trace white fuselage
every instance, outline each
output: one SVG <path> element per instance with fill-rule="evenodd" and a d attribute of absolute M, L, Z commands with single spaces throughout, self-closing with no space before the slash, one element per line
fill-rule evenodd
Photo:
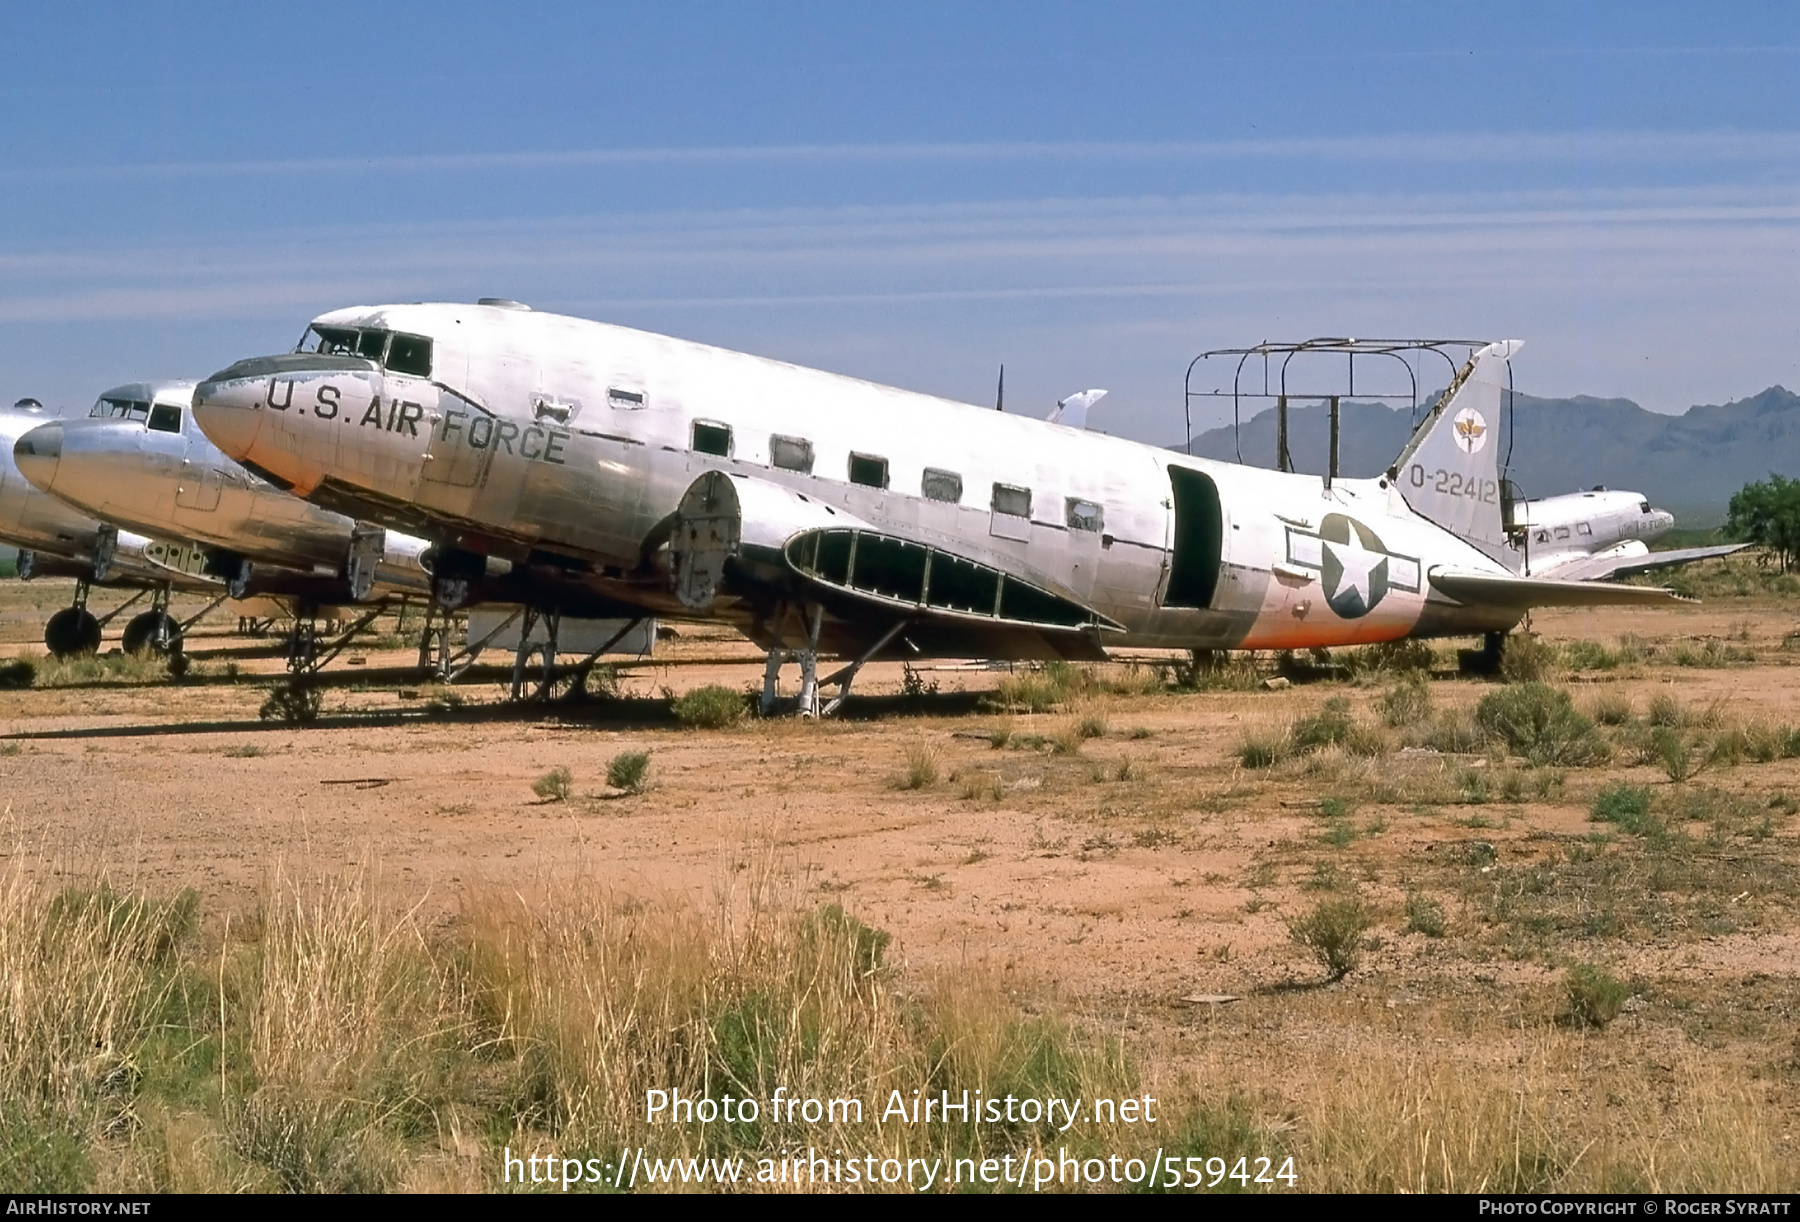
<path fill-rule="evenodd" d="M 1648 545 L 1674 529 L 1674 515 L 1651 507 L 1646 497 L 1636 492 L 1598 489 L 1523 502 L 1515 507 L 1512 521 L 1521 540 L 1521 572 L 1552 577 L 1561 568 L 1597 557 L 1647 555 Z"/>
<path fill-rule="evenodd" d="M 1431 566 L 1505 574 L 1498 561 L 1416 513 L 1386 480 L 1334 481 L 1191 458 L 1142 444 L 662 336 L 561 316 L 487 306 L 433 304 L 340 310 L 315 321 L 311 351 L 241 362 L 202 383 L 194 402 L 200 424 L 222 449 L 322 504 L 529 569 L 576 571 L 609 598 L 661 614 L 681 614 L 658 556 L 684 494 L 707 471 L 723 471 L 746 487 L 775 488 L 799 521 L 821 512 L 993 568 L 1092 610 L 1110 629 L 1095 635 L 1106 645 L 1272 648 L 1373 642 L 1411 635 L 1509 628 L 1520 613 L 1463 606 L 1430 592 Z M 781 635 L 749 596 L 724 614 L 760 640 Z"/>

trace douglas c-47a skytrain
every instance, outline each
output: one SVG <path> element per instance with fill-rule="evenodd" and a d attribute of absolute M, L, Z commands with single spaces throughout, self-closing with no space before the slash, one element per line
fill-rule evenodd
<path fill-rule="evenodd" d="M 801 662 L 801 711 L 819 709 L 818 654 L 851 659 L 835 680 L 840 700 L 858 666 L 874 657 L 1102 658 L 1105 646 L 1258 649 L 1364 644 L 1412 636 L 1503 635 L 1534 606 L 1669 603 L 1669 590 L 1522 575 L 1504 529 L 1495 442 L 1507 362 L 1520 345 L 1506 340 L 1474 351 L 1384 478 L 1329 480 L 1195 458 L 1113 437 L 652 334 L 488 301 L 349 308 L 318 317 L 297 352 L 242 361 L 202 382 L 193 400 L 197 422 L 226 453 L 317 505 L 432 539 L 437 598 L 452 605 L 499 571 L 567 614 L 700 617 L 727 622 L 770 651 L 767 697 L 786 658 Z"/>

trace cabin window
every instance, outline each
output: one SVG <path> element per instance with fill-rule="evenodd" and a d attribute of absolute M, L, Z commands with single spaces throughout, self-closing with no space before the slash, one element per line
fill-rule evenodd
<path fill-rule="evenodd" d="M 773 434 L 770 439 L 771 462 L 774 467 L 806 474 L 812 473 L 814 459 L 813 444 L 807 439 Z"/>
<path fill-rule="evenodd" d="M 995 513 L 1018 517 L 1029 518 L 1031 510 L 1031 489 L 997 483 L 993 485 L 992 508 Z"/>
<path fill-rule="evenodd" d="M 432 340 L 427 337 L 394 332 L 386 361 L 387 368 L 392 372 L 423 378 L 430 378 L 432 363 Z"/>
<path fill-rule="evenodd" d="M 884 489 L 889 485 L 888 460 L 882 457 L 852 453 L 849 458 L 848 469 L 849 482 L 856 484 Z"/>
<path fill-rule="evenodd" d="M 925 468 L 922 480 L 922 494 L 926 499 L 949 503 L 960 503 L 962 492 L 962 477 L 957 473 L 939 469 Z"/>
<path fill-rule="evenodd" d="M 1590 523 L 1582 522 L 1577 524 L 1577 531 L 1580 535 L 1587 536 L 1591 536 L 1592 532 Z"/>
<path fill-rule="evenodd" d="M 722 457 L 729 457 L 731 452 L 732 432 L 729 426 L 721 424 L 696 421 L 692 427 L 692 449 L 701 453 Z"/>
<path fill-rule="evenodd" d="M 646 406 L 646 395 L 642 392 L 618 388 L 609 388 L 608 395 L 609 405 L 616 409 L 631 410 L 641 409 Z"/>
<path fill-rule="evenodd" d="M 148 415 L 147 428 L 153 430 L 174 433 L 181 433 L 182 414 L 181 407 L 167 404 L 153 404 Z"/>
<path fill-rule="evenodd" d="M 1069 529 L 1099 533 L 1104 527 L 1103 507 L 1093 502 L 1076 498 L 1067 498 L 1065 504 L 1065 518 Z"/>
<path fill-rule="evenodd" d="M 1554 529 L 1555 538 L 1559 540 L 1565 540 L 1570 538 L 1570 532 L 1568 527 L 1564 526 L 1559 526 Z"/>

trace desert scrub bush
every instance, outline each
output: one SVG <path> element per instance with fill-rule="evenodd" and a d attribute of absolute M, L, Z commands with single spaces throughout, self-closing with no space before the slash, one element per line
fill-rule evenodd
<path fill-rule="evenodd" d="M 938 754 L 934 746 L 928 742 L 921 740 L 907 744 L 903 754 L 903 768 L 896 780 L 896 787 L 907 790 L 916 790 L 928 788 L 936 784 L 939 778 Z"/>
<path fill-rule="evenodd" d="M 1288 921 L 1289 938 L 1310 951 L 1326 970 L 1330 981 L 1340 980 L 1353 970 L 1360 958 L 1371 921 L 1360 899 L 1353 897 L 1324 899 L 1305 915 Z"/>
<path fill-rule="evenodd" d="M 1559 668 L 1558 650 L 1534 634 L 1514 632 L 1506 638 L 1502 653 L 1499 673 L 1503 681 L 1509 684 L 1540 683 L 1554 676 Z"/>
<path fill-rule="evenodd" d="M 1289 746 L 1292 753 L 1305 754 L 1333 745 L 1341 747 L 1347 754 L 1367 756 L 1380 754 L 1387 749 L 1387 741 L 1379 732 L 1357 721 L 1352 714 L 1348 697 L 1339 695 L 1327 699 L 1318 711 L 1295 722 L 1289 730 Z"/>
<path fill-rule="evenodd" d="M 1634 709 L 1629 697 L 1618 693 L 1607 693 L 1596 698 L 1592 704 L 1590 716 L 1600 726 L 1617 727 L 1630 724 L 1634 716 Z"/>
<path fill-rule="evenodd" d="M 37 677 L 37 665 L 27 659 L 12 659 L 0 664 L 0 690 L 22 690 L 32 687 Z"/>
<path fill-rule="evenodd" d="M 1616 1019 L 1631 994 L 1628 987 L 1601 968 L 1586 964 L 1575 964 L 1568 969 L 1565 978 L 1565 991 L 1569 1006 L 1569 1017 L 1573 1022 L 1596 1028 L 1604 1028 Z"/>
<path fill-rule="evenodd" d="M 1609 648 L 1598 642 L 1583 639 L 1565 643 L 1562 648 L 1562 655 L 1565 666 L 1573 670 L 1614 670 L 1626 661 L 1624 653 Z"/>
<path fill-rule="evenodd" d="M 316 721 L 322 709 L 324 694 L 321 688 L 297 675 L 294 679 L 273 686 L 259 710 L 259 719 L 279 721 L 291 725 L 309 724 Z"/>
<path fill-rule="evenodd" d="M 542 775 L 533 782 L 531 787 L 534 795 L 547 802 L 565 802 L 571 797 L 573 790 L 573 780 L 571 771 L 566 766 L 559 766 Z"/>
<path fill-rule="evenodd" d="M 1701 771 L 1712 761 L 1709 746 L 1702 741 L 1673 729 L 1659 726 L 1653 729 L 1649 738 L 1649 745 L 1654 757 L 1671 781 L 1679 783 L 1690 779 Z"/>
<path fill-rule="evenodd" d="M 649 751 L 627 751 L 616 756 L 607 764 L 606 783 L 613 788 L 634 794 L 643 792 L 648 783 L 650 756 Z"/>
<path fill-rule="evenodd" d="M 1488 735 L 1467 709 L 1445 709 L 1426 720 L 1405 728 L 1401 739 L 1406 746 L 1424 747 L 1447 754 L 1473 754 L 1484 750 L 1488 742 Z"/>
<path fill-rule="evenodd" d="M 673 699 L 670 706 L 672 714 L 685 727 L 701 729 L 719 729 L 735 725 L 746 716 L 748 708 L 747 698 L 743 693 L 722 685 L 706 685 Z"/>
<path fill-rule="evenodd" d="M 1251 691 L 1261 686 L 1263 677 L 1256 667 L 1253 655 L 1235 654 L 1219 650 L 1194 649 L 1189 651 L 1187 660 L 1172 666 L 1172 681 L 1177 688 L 1189 691 Z"/>
<path fill-rule="evenodd" d="M 1662 652 L 1661 659 L 1671 665 L 1692 668 L 1721 668 L 1737 664 L 1751 663 L 1755 660 L 1754 651 L 1746 647 L 1733 646 L 1716 638 L 1709 638 L 1697 646 L 1687 642 L 1679 643 Z"/>
<path fill-rule="evenodd" d="M 1435 665 L 1435 653 L 1427 641 L 1411 638 L 1396 640 L 1340 652 L 1337 657 L 1351 678 L 1388 674 L 1417 675 L 1421 678 Z"/>
<path fill-rule="evenodd" d="M 1378 702 L 1378 708 L 1385 724 L 1394 729 L 1414 725 L 1429 717 L 1431 712 L 1431 696 L 1428 681 L 1423 673 L 1414 670 L 1387 689 Z"/>
<path fill-rule="evenodd" d="M 1065 662 L 1052 662 L 1037 670 L 1010 675 L 999 684 L 992 702 L 999 707 L 1033 713 L 1045 712 L 1078 697 L 1089 695 L 1099 690 L 1100 685 L 1088 671 Z"/>
<path fill-rule="evenodd" d="M 965 801 L 999 800 L 1004 796 L 1005 788 L 1003 780 L 996 774 L 981 769 L 960 773 L 954 778 L 958 784 L 961 796 Z"/>
<path fill-rule="evenodd" d="M 1237 752 L 1238 760 L 1244 767 L 1256 769 L 1269 768 L 1285 760 L 1290 753 L 1288 732 L 1275 727 L 1247 727 L 1242 733 Z"/>
<path fill-rule="evenodd" d="M 1419 933 L 1431 938 L 1440 938 L 1444 936 L 1447 926 L 1444 910 L 1441 905 L 1424 894 L 1414 891 L 1407 894 L 1405 908 L 1407 932 Z"/>
<path fill-rule="evenodd" d="M 1688 724 L 1688 715 L 1680 700 L 1671 693 L 1660 692 L 1653 696 L 1649 705 L 1646 717 L 1647 724 L 1657 727 L 1680 728 Z"/>
<path fill-rule="evenodd" d="M 1475 714 L 1481 727 L 1505 742 L 1510 749 L 1537 764 L 1584 766 L 1604 763 L 1611 755 L 1611 748 L 1590 720 L 1575 710 L 1568 692 L 1537 682 L 1523 682 L 1493 691 L 1480 700 Z"/>
<path fill-rule="evenodd" d="M 1602 789 L 1593 802 L 1590 812 L 1591 819 L 1597 822 L 1610 822 L 1632 835 L 1644 832 L 1652 818 L 1652 795 L 1647 788 L 1615 781 Z"/>

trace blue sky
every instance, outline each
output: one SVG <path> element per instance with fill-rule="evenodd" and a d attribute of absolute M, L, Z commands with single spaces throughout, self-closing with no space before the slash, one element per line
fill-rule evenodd
<path fill-rule="evenodd" d="M 1800 382 L 1800 10 L 1778 4 L 1337 5 L 927 4 L 315 5 L 66 5 L 9 10 L 0 97 L 0 393 L 79 410 L 105 385 L 149 376 L 202 376 L 238 357 L 291 347 L 312 314 L 351 303 L 497 295 L 983 403 L 1004 360 L 1010 407 L 1039 410 L 1088 385 L 1112 389 L 1093 425 L 1165 444 L 1180 438 L 1182 371 L 1200 349 L 1320 334 L 1524 337 L 1517 384 L 1530 394 L 1626 396 L 1665 412 Z"/>

